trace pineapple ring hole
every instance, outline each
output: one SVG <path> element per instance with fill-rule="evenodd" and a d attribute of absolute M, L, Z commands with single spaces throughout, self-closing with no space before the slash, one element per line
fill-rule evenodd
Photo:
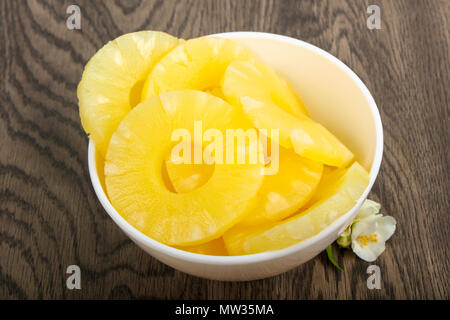
<path fill-rule="evenodd" d="M 170 160 L 170 151 L 163 162 L 162 169 L 162 175 L 164 183 L 168 189 L 170 191 L 174 193 L 186 193 L 197 189 L 206 184 L 213 175 L 215 164 L 194 164 L 193 157 L 192 158 L 191 164 L 176 164 Z"/>
<path fill-rule="evenodd" d="M 163 166 L 163 180 L 165 184 L 169 191 L 176 193 L 185 193 L 190 192 L 199 188 L 209 181 L 213 173 L 214 169 L 214 165 L 200 164 L 196 165 L 184 164 L 170 164 L 170 161 L 164 161 Z"/>
<path fill-rule="evenodd" d="M 145 81 L 145 79 L 140 79 L 142 80 L 139 80 L 131 87 L 129 95 L 129 103 L 131 108 L 133 108 L 138 104 L 141 102 L 141 95 Z"/>

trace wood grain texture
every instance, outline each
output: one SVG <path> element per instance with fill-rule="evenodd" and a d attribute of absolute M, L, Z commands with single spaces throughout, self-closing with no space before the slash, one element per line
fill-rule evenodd
<path fill-rule="evenodd" d="M 0 298 L 86 299 L 90 298 L 289 299 L 378 299 L 382 298 L 449 299 L 449 153 L 449 2 L 444 0 L 374 0 L 369 3 L 380 5 L 382 12 L 382 30 L 366 29 L 368 1 L 274 1 L 174 1 L 91 1 L 1 0 L 0 8 Z M 208 281 L 184 274 L 162 264 L 135 246 L 108 217 L 97 200 L 90 183 L 87 166 L 87 140 L 79 121 L 76 90 L 85 62 L 106 42 L 124 33 L 143 29 L 162 30 L 179 37 L 188 38 L 218 32 L 251 30 L 277 33 L 305 40 L 335 55 L 356 72 L 371 91 L 380 109 L 385 131 L 385 151 L 381 171 L 370 197 L 381 202 L 383 212 L 394 216 L 398 222 L 398 231 L 388 243 L 387 251 L 376 261 L 382 272 L 382 290 L 367 290 L 367 264 L 347 251 L 339 252 L 338 262 L 347 270 L 342 274 L 329 264 L 324 254 L 289 272 L 269 279 L 241 283 Z M 77 3 L 82 9 L 82 29 L 74 32 L 66 28 L 66 6 Z M 78 264 L 82 272 L 82 289 L 70 291 L 65 286 L 67 265 Z"/>

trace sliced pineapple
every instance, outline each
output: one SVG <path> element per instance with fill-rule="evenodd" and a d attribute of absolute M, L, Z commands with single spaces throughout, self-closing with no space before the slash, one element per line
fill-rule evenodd
<path fill-rule="evenodd" d="M 323 165 L 319 163 L 299 156 L 291 150 L 279 147 L 279 168 L 277 173 L 273 175 L 265 175 L 262 185 L 257 194 L 258 201 L 254 208 L 237 224 L 240 226 L 253 226 L 283 219 L 294 213 L 304 205 L 311 197 L 316 189 L 322 175 Z"/>
<path fill-rule="evenodd" d="M 255 61 L 248 62 L 234 61 L 226 68 L 222 82 L 222 92 L 228 102 L 241 108 L 254 126 L 260 129 L 278 129 L 280 138 L 279 144 L 286 148 L 292 148 L 300 155 L 312 160 L 318 161 L 331 166 L 343 166 L 349 163 L 353 158 L 353 154 L 332 134 L 325 128 L 308 117 L 306 109 L 301 101 L 295 94 L 290 87 L 267 67 Z"/>
<path fill-rule="evenodd" d="M 347 167 L 335 168 L 337 167 L 324 166 L 323 174 L 319 183 L 316 189 L 311 198 L 305 206 L 305 207 L 309 207 L 313 205 L 317 202 L 325 198 L 329 192 L 328 190 L 332 189 L 336 182 L 347 172 L 348 168 Z"/>
<path fill-rule="evenodd" d="M 210 241 L 206 243 L 195 246 L 181 247 L 176 247 L 179 249 L 190 252 L 195 253 L 207 255 L 222 256 L 228 256 L 228 253 L 224 243 L 223 238 L 219 238 Z"/>
<path fill-rule="evenodd" d="M 233 61 L 226 70 L 222 86 L 224 94 L 229 102 L 235 105 L 240 105 L 240 98 L 246 96 L 261 102 L 270 102 L 275 104 L 287 112 L 295 116 L 302 115 L 308 115 L 308 111 L 303 103 L 293 90 L 287 81 L 279 76 L 269 67 L 259 62 L 239 61 Z"/>
<path fill-rule="evenodd" d="M 202 37 L 187 41 L 172 51 L 162 59 L 154 68 L 147 80 L 142 91 L 142 100 L 150 96 L 174 90 L 187 89 L 192 89 L 206 91 L 221 97 L 220 82 L 227 66 L 234 60 L 253 60 L 252 54 L 248 51 L 239 46 L 233 41 L 228 39 L 207 37 Z"/>
<path fill-rule="evenodd" d="M 233 228 L 224 234 L 224 239 L 228 252 L 232 255 L 240 255 L 257 253 L 265 251 L 283 249 L 306 239 L 320 232 L 338 218 L 350 210 L 362 194 L 369 183 L 369 176 L 366 170 L 359 164 L 356 161 L 335 184 L 328 189 L 326 197 L 305 211 L 298 214 L 282 222 L 269 224 L 264 226 Z"/>
<path fill-rule="evenodd" d="M 214 164 L 214 170 L 209 180 L 200 187 L 185 193 L 177 193 L 170 191 L 163 179 L 163 164 L 174 143 L 171 139 L 173 131 L 180 128 L 187 129 L 194 138 L 194 121 L 202 120 L 203 130 L 214 128 L 220 130 L 225 137 L 225 130 L 229 128 L 241 128 L 246 129 L 244 121 L 236 109 L 221 99 L 200 91 L 185 90 L 165 93 L 148 99 L 133 109 L 121 123 L 111 139 L 106 157 L 105 168 L 105 176 L 107 192 L 113 206 L 130 224 L 151 238 L 169 245 L 186 246 L 201 244 L 218 237 L 244 215 L 247 209 L 252 205 L 263 178 L 262 174 L 263 164 L 259 162 L 255 164 Z"/>
<path fill-rule="evenodd" d="M 101 153 L 96 152 L 95 157 L 97 173 L 99 180 L 99 181 L 104 192 L 106 192 L 105 178 L 104 173 L 104 164 L 105 162 L 103 156 L 99 154 Z"/>
<path fill-rule="evenodd" d="M 178 39 L 162 32 L 150 31 L 142 31 L 121 36 L 114 40 L 109 42 L 92 57 L 86 66 L 77 90 L 81 120 L 83 127 L 95 144 L 97 151 L 104 157 L 110 138 L 120 122 L 131 109 L 139 102 L 143 83 L 155 63 L 168 52 L 181 42 Z"/>
<path fill-rule="evenodd" d="M 241 226 L 245 225 L 252 226 L 269 222 L 281 220 L 292 214 L 308 202 L 316 189 L 321 177 L 323 165 L 296 155 L 293 151 L 283 148 L 279 148 L 279 167 L 277 173 L 273 175 L 265 175 L 261 186 L 257 194 L 258 201 L 255 205 L 237 225 Z M 175 164 L 169 160 L 165 160 L 166 168 L 171 185 L 175 192 L 181 193 L 188 192 L 197 188 L 205 183 L 211 175 L 214 169 L 214 165 L 198 164 Z"/>
<path fill-rule="evenodd" d="M 289 149 L 293 148 L 296 153 L 306 158 L 323 163 L 327 165 L 340 167 L 349 164 L 353 158 L 353 153 L 323 126 L 304 115 L 294 116 L 271 102 L 262 102 L 246 96 L 240 98 L 240 106 L 242 106 L 244 112 L 256 128 L 272 130 L 279 130 L 279 144 L 284 147 Z M 229 91 L 224 87 L 223 91 L 226 96 Z"/>

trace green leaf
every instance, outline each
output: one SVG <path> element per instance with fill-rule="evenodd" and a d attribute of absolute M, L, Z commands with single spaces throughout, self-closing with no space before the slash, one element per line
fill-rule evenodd
<path fill-rule="evenodd" d="M 338 264 L 334 259 L 333 255 L 332 246 L 333 245 L 329 245 L 326 249 L 327 255 L 330 262 L 338 269 L 343 272 L 345 271 L 338 265 Z"/>

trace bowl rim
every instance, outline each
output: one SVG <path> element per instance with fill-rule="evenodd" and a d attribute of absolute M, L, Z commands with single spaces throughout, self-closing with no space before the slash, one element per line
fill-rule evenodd
<path fill-rule="evenodd" d="M 329 53 L 320 48 L 301 40 L 281 35 L 269 33 L 247 31 L 249 32 L 229 32 L 206 35 L 210 37 L 235 38 L 252 38 L 276 40 L 288 43 L 305 48 L 314 52 L 329 60 L 347 74 L 355 83 L 362 92 L 368 102 L 371 111 L 375 126 L 376 138 L 376 143 L 374 157 L 369 175 L 370 180 L 368 185 L 354 207 L 333 222 L 319 233 L 305 240 L 286 248 L 278 250 L 246 255 L 234 256 L 213 256 L 189 252 L 174 248 L 152 239 L 133 227 L 114 209 L 101 185 L 97 172 L 96 157 L 95 147 L 93 141 L 89 139 L 88 154 L 88 164 L 91 181 L 95 192 L 100 202 L 105 210 L 117 225 L 132 239 L 168 256 L 186 261 L 191 263 L 195 263 L 211 265 L 241 265 L 258 263 L 275 259 L 290 255 L 326 238 L 333 230 L 334 225 L 347 221 L 354 217 L 370 191 L 375 181 L 381 165 L 383 150 L 383 128 L 379 111 L 374 99 L 365 85 L 359 77 L 345 64 L 340 60 Z"/>

